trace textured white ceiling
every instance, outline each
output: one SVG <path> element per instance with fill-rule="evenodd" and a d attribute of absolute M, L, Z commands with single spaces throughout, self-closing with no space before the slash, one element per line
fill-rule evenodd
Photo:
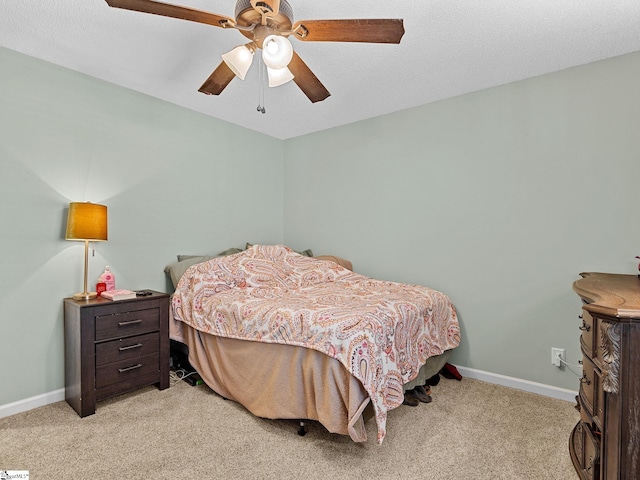
<path fill-rule="evenodd" d="M 296 51 L 333 95 L 321 103 L 312 104 L 293 82 L 276 88 L 264 88 L 266 114 L 257 113 L 260 89 L 255 63 L 244 81 L 235 78 L 220 96 L 207 96 L 196 91 L 221 60 L 219 55 L 247 41 L 238 31 L 109 7 L 104 0 L 0 0 L 0 45 L 280 139 L 285 139 L 475 91 L 607 58 L 640 50 L 640 0 L 407 0 L 399 1 L 289 0 L 296 20 L 351 18 L 404 18 L 405 34 L 400 45 L 292 41 Z M 170 0 L 176 4 L 234 17 L 235 0 Z"/>

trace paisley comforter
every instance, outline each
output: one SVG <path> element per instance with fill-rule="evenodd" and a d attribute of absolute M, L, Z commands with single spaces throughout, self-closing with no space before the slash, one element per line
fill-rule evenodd
<path fill-rule="evenodd" d="M 403 402 L 403 385 L 413 379 L 428 358 L 458 346 L 460 333 L 455 307 L 446 295 L 427 287 L 376 280 L 350 271 L 332 262 L 303 256 L 284 246 L 256 245 L 238 254 L 213 259 L 193 266 L 182 276 L 172 300 L 173 317 L 200 331 L 218 336 L 252 341 L 293 345 L 316 350 L 338 360 L 364 387 L 371 399 L 377 424 L 379 444 L 385 436 L 387 412 Z"/>

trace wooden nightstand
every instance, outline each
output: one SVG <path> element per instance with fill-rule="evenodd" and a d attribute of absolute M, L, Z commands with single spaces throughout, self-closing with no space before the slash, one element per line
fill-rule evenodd
<path fill-rule="evenodd" d="M 150 295 L 126 300 L 112 301 L 101 298 L 85 301 L 77 301 L 70 298 L 64 299 L 65 359 L 65 399 L 81 417 L 94 414 L 97 401 L 156 383 L 161 390 L 169 387 L 169 336 L 168 332 L 169 294 L 154 292 Z"/>

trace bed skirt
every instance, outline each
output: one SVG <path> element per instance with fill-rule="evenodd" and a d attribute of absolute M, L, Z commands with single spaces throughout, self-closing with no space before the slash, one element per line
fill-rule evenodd
<path fill-rule="evenodd" d="M 273 419 L 315 420 L 319 422 L 330 432 L 349 436 L 355 442 L 363 442 L 367 439 L 365 421 L 374 416 L 369 397 L 359 380 L 352 376 L 340 362 L 318 351 L 296 346 L 264 343 L 220 337 L 201 332 L 173 319 L 170 322 L 170 335 L 172 339 L 187 345 L 189 362 L 210 388 L 226 399 L 237 401 L 253 414 L 259 417 Z M 431 357 L 421 369 L 417 381 L 423 382 L 438 372 L 447 360 L 449 352 L 445 352 L 442 356 Z"/>

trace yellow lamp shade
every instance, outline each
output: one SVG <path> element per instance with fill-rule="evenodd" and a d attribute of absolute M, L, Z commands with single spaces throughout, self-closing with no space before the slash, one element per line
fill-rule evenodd
<path fill-rule="evenodd" d="M 68 240 L 108 241 L 107 206 L 87 202 L 73 202 L 69 204 L 66 233 L 65 238 Z"/>

